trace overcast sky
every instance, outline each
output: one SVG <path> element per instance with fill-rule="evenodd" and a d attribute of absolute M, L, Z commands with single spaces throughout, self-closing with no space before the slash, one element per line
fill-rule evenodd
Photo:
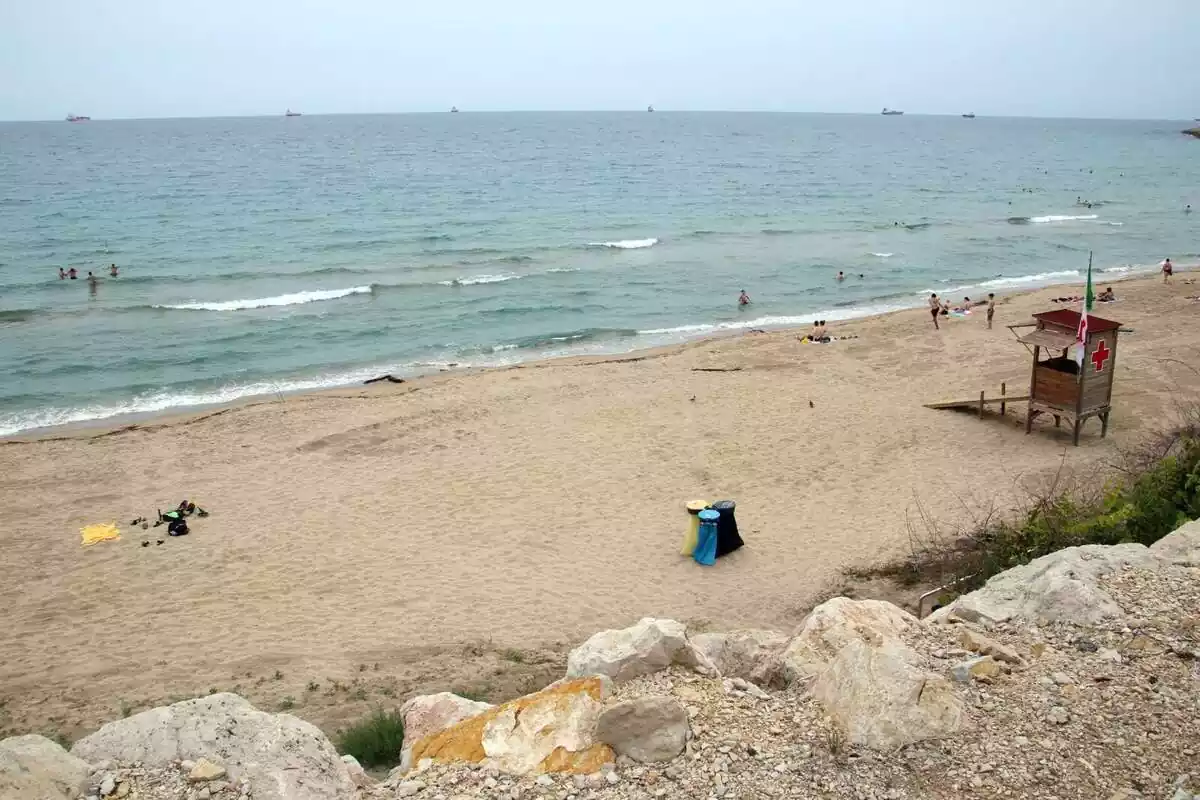
<path fill-rule="evenodd" d="M 99 118 L 275 114 L 288 107 L 310 113 L 482 110 L 634 109 L 638 108 L 876 112 L 885 105 L 916 113 L 1189 119 L 1200 116 L 1200 0 L 720 0 L 607 0 L 585 4 L 555 0 L 0 0 L 0 119 L 59 119 L 70 111 Z"/>

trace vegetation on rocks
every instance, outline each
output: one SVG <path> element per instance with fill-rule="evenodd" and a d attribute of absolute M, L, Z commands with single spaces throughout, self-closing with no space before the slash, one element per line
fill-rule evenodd
<path fill-rule="evenodd" d="M 399 712 L 376 709 L 368 717 L 340 732 L 337 742 L 338 751 L 343 754 L 352 755 L 365 767 L 390 767 L 398 763 L 404 740 L 404 728 L 403 717 Z"/>

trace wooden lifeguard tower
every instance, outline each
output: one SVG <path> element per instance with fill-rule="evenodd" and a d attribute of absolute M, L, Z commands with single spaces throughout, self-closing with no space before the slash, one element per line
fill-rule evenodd
<path fill-rule="evenodd" d="M 1078 447 L 1081 425 L 1087 419 L 1097 415 L 1101 420 L 1101 437 L 1106 436 L 1110 414 L 1113 378 L 1115 368 L 1118 332 L 1121 324 L 1088 314 L 1082 361 L 1078 362 L 1070 352 L 1076 345 L 1081 313 L 1067 308 L 1034 314 L 1034 330 L 1018 336 L 1018 340 L 1031 349 L 1033 358 L 1026 424 L 1026 434 L 1031 431 L 1035 417 L 1043 413 L 1054 415 L 1056 428 L 1064 418 L 1073 425 L 1073 443 Z"/>

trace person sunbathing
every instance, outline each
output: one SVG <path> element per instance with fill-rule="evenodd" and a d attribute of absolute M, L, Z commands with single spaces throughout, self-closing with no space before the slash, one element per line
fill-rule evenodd
<path fill-rule="evenodd" d="M 1110 287 L 1106 287 L 1104 291 L 1097 298 L 1099 302 L 1112 302 L 1116 300 L 1114 290 Z"/>

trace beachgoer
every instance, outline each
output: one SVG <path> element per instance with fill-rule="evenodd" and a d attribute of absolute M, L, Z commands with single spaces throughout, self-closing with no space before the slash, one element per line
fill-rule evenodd
<path fill-rule="evenodd" d="M 859 279 L 864 279 L 865 277 L 865 275 L 861 273 L 858 275 Z"/>
<path fill-rule="evenodd" d="M 114 277 L 118 277 L 118 267 L 115 263 L 110 265 L 110 276 L 116 278 Z"/>
<path fill-rule="evenodd" d="M 995 297 L 994 293 L 989 293 L 987 305 L 987 325 L 988 329 L 992 329 L 992 324 L 995 311 Z"/>
<path fill-rule="evenodd" d="M 738 300 L 739 306 L 744 306 L 748 305 L 751 301 L 749 296 L 744 289 L 742 290 Z"/>
<path fill-rule="evenodd" d="M 73 280 L 77 280 L 77 273 L 76 268 L 72 267 L 68 269 L 68 275 L 69 279 Z"/>
<path fill-rule="evenodd" d="M 89 285 L 95 286 L 97 282 L 97 279 L 92 272 L 89 271 L 87 278 Z"/>
<path fill-rule="evenodd" d="M 939 330 L 940 328 L 938 319 L 941 309 L 941 304 L 936 294 L 937 293 L 931 293 L 929 300 L 929 306 L 935 330 Z"/>
<path fill-rule="evenodd" d="M 1168 282 L 1173 273 L 1173 266 L 1169 258 L 1167 258 L 1160 264 L 1163 275 L 1164 283 Z"/>
<path fill-rule="evenodd" d="M 58 273 L 59 271 L 59 279 L 62 280 L 66 279 L 66 273 L 64 269 L 60 267 Z"/>
<path fill-rule="evenodd" d="M 1115 293 L 1111 287 L 1106 287 L 1102 293 L 1097 298 L 1099 302 L 1111 302 L 1115 301 Z"/>
<path fill-rule="evenodd" d="M 839 271 L 837 275 L 836 280 L 840 282 L 844 280 L 845 278 L 843 271 Z"/>
<path fill-rule="evenodd" d="M 949 301 L 943 300 L 940 307 L 940 316 L 948 316 L 950 312 L 950 306 Z"/>
<path fill-rule="evenodd" d="M 1191 213 L 1192 209 L 1190 204 L 1187 204 L 1185 208 L 1185 213 Z"/>
<path fill-rule="evenodd" d="M 828 338 L 826 330 L 826 322 L 823 320 L 818 320 L 815 324 L 812 332 L 810 336 L 811 341 L 821 342 L 828 341 Z"/>

